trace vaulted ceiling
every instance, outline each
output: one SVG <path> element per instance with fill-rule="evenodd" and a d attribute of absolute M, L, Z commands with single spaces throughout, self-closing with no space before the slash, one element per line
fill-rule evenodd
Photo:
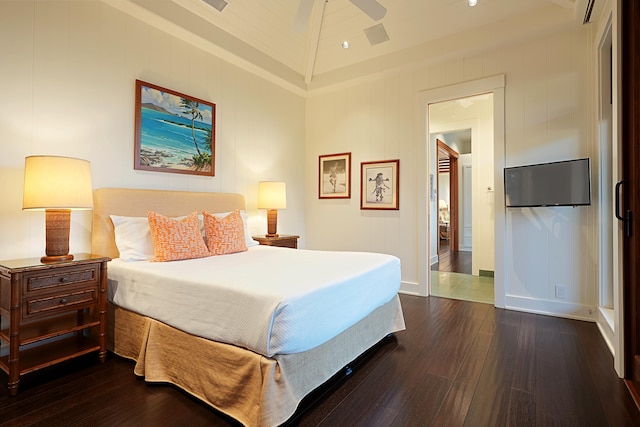
<path fill-rule="evenodd" d="M 102 0 L 107 3 L 151 24 L 296 91 L 303 93 L 380 73 L 420 66 L 484 49 L 491 49 L 513 43 L 583 21 L 594 0 L 478 0 L 476 7 L 470 7 L 465 0 L 376 0 L 387 11 L 381 19 L 374 20 L 354 4 L 364 1 L 340 0 Z M 368 36 L 364 30 L 377 25 L 383 40 L 386 31 L 389 40 L 377 43 L 376 34 Z M 310 6 L 310 14 L 297 16 L 301 1 Z M 348 50 L 342 47 L 344 40 L 350 44 Z"/>

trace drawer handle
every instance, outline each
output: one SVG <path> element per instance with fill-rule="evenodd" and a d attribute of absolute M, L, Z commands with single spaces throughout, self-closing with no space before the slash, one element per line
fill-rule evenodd
<path fill-rule="evenodd" d="M 66 298 L 62 298 L 60 301 L 60 304 L 65 304 L 67 303 L 67 299 Z"/>
<path fill-rule="evenodd" d="M 60 277 L 59 281 L 62 283 L 68 282 L 70 280 L 65 276 L 61 277 Z"/>

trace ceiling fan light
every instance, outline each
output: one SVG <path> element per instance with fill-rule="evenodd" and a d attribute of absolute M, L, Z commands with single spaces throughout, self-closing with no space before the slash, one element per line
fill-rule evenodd
<path fill-rule="evenodd" d="M 468 6 L 473 7 L 477 5 L 478 0 L 468 0 Z"/>

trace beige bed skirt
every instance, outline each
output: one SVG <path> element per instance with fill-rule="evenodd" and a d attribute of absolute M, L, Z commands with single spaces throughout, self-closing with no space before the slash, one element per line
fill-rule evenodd
<path fill-rule="evenodd" d="M 341 369 L 389 334 L 405 329 L 400 301 L 397 295 L 388 303 L 378 308 L 366 318 L 326 343 L 306 352 L 287 355 L 279 355 L 269 358 L 239 347 L 194 336 L 147 317 L 113 306 L 110 339 L 111 347 L 116 354 L 136 361 L 134 372 L 149 382 L 167 382 L 175 385 L 247 426 L 275 426 L 284 422 L 293 415 L 303 397 L 325 382 Z"/>

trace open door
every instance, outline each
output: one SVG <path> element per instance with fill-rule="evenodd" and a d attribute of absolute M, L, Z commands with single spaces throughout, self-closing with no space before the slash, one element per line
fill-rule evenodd
<path fill-rule="evenodd" d="M 621 159 L 622 181 L 616 185 L 616 216 L 620 221 L 621 232 L 623 236 L 623 275 L 625 380 L 636 402 L 640 406 L 640 228 L 636 222 L 640 212 L 640 54 L 640 1 L 624 1 L 620 4 L 621 28 L 621 145 Z"/>

